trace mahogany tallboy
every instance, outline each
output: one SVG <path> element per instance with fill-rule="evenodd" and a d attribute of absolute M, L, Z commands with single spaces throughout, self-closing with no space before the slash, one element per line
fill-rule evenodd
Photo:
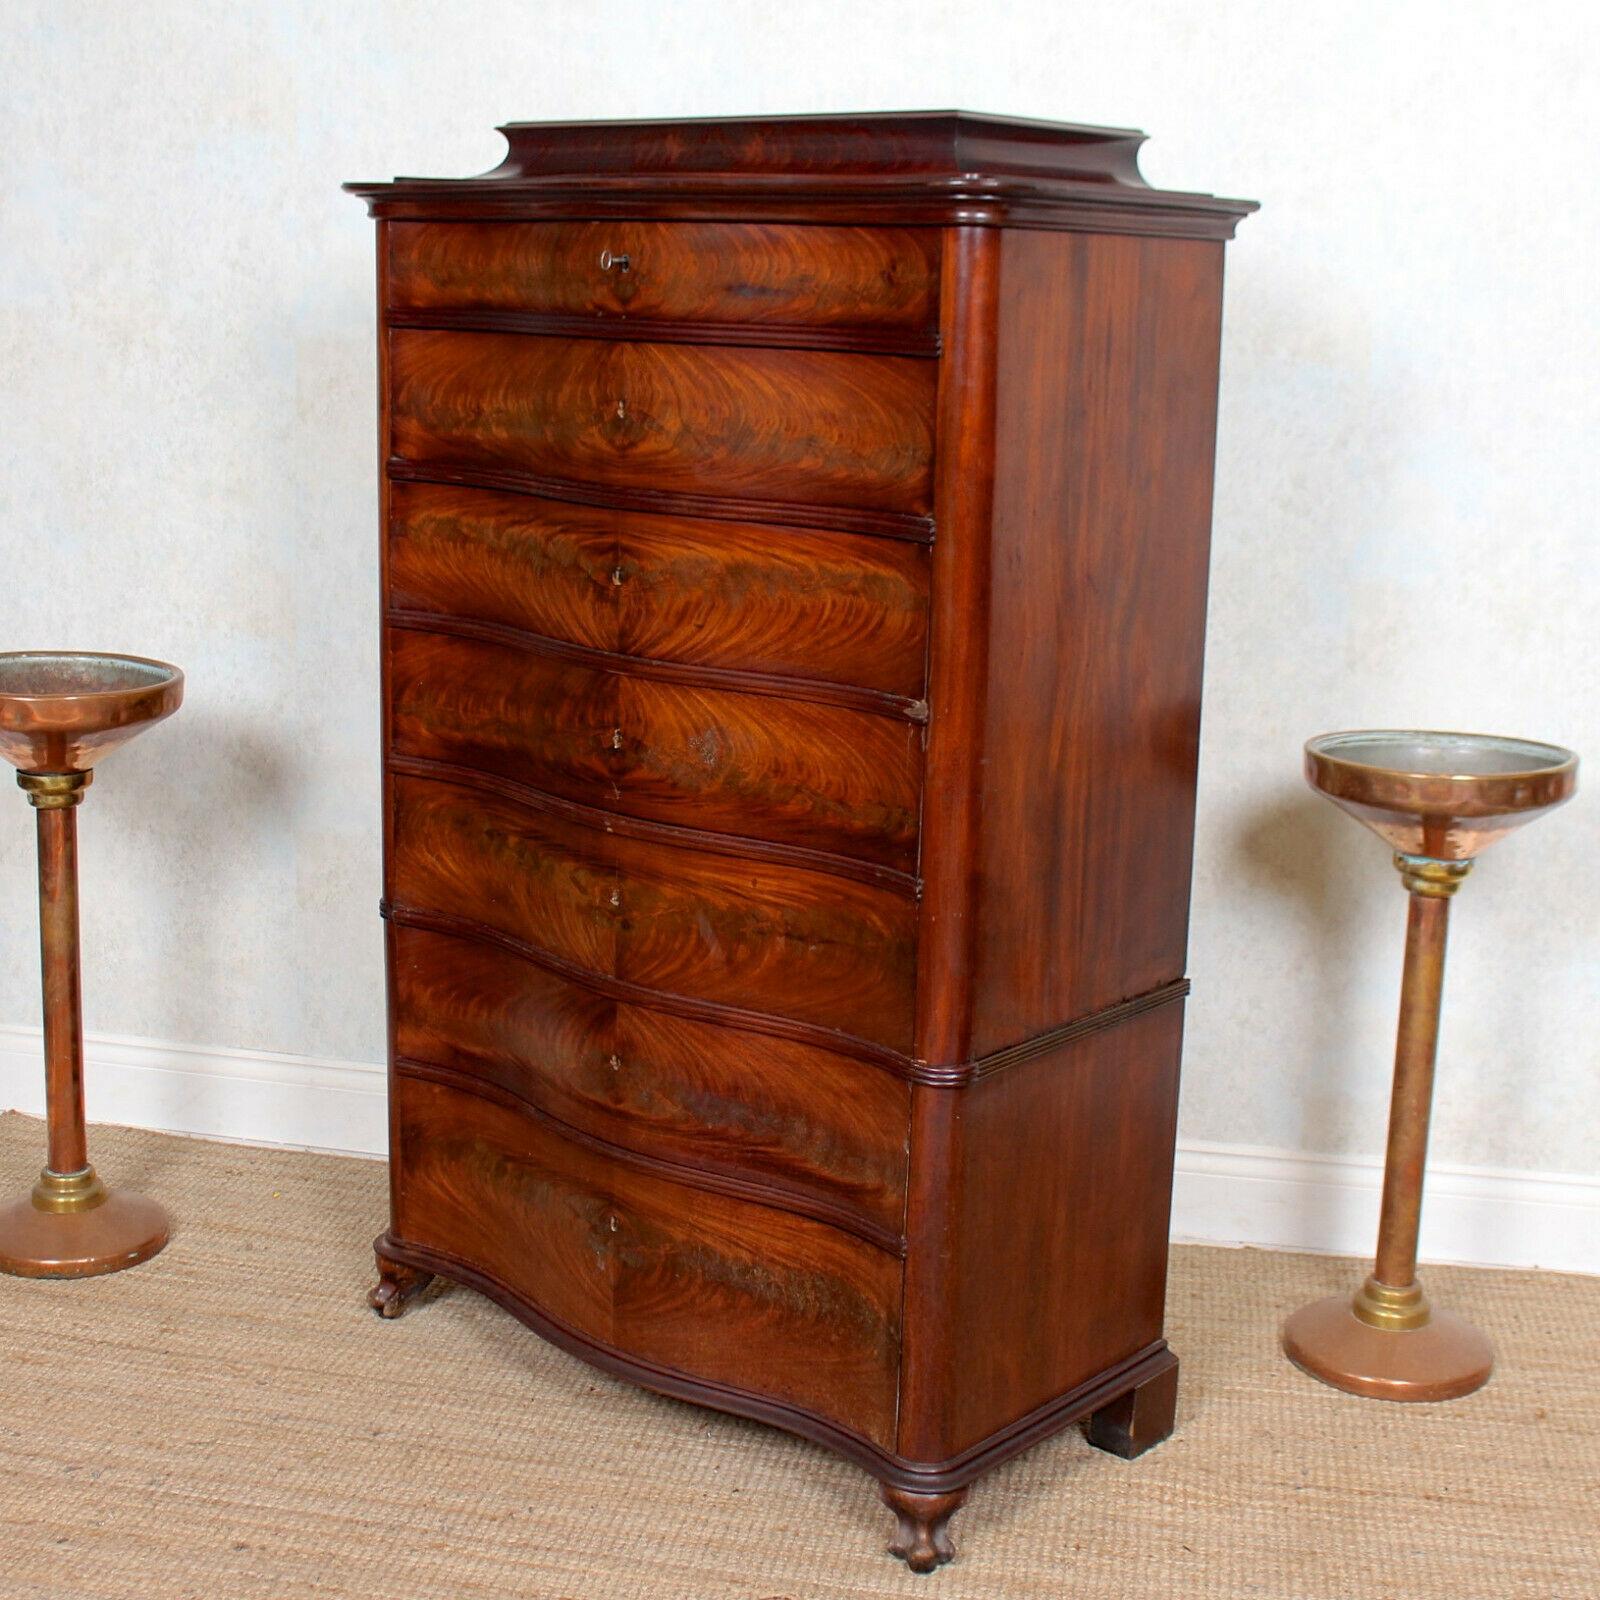
<path fill-rule="evenodd" d="M 1171 1431 L 1177 1366 L 1161 1335 L 1182 1017 L 1224 245 L 1249 203 L 1148 189 L 1136 172 L 1138 133 L 945 113 L 507 127 L 508 159 L 482 179 L 353 184 L 378 220 L 384 560 L 385 905 L 390 979 L 392 1214 L 373 1303 L 391 1316 L 435 1273 L 480 1289 L 567 1351 L 657 1391 L 780 1425 L 845 1453 L 878 1479 L 899 1526 L 893 1550 L 921 1572 L 952 1555 L 946 1524 L 978 1475 L 1074 1420 L 1104 1449 L 1133 1457 Z"/>

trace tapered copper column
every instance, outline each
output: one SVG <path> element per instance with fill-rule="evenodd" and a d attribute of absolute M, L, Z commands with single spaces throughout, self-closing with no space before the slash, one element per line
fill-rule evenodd
<path fill-rule="evenodd" d="M 1444 878 L 1437 885 L 1420 876 L 1410 895 L 1388 1142 L 1374 1278 L 1381 1284 L 1401 1288 L 1414 1282 L 1420 1226 L 1421 1202 L 1432 1101 L 1448 928 L 1449 899 L 1459 879 Z M 1412 858 L 1396 857 L 1404 875 Z"/>
<path fill-rule="evenodd" d="M 18 780 L 36 811 L 48 1150 L 46 1165 L 30 1195 L 0 1210 L 0 1270 L 24 1276 L 73 1278 L 118 1270 L 153 1256 L 166 1243 L 170 1227 L 165 1211 L 153 1201 L 125 1191 L 108 1191 L 88 1161 L 85 1123 L 78 899 L 76 811 L 93 777 L 92 765 L 110 750 L 175 711 L 182 700 L 183 675 L 173 666 L 140 658 L 80 653 L 0 654 L 0 754 L 18 768 Z"/>
<path fill-rule="evenodd" d="M 1395 847 L 1394 863 L 1410 898 L 1384 1181 L 1375 1269 L 1352 1298 L 1336 1296 L 1305 1306 L 1287 1321 L 1283 1335 L 1284 1352 L 1302 1369 L 1335 1387 L 1370 1397 L 1418 1401 L 1453 1399 L 1481 1387 L 1493 1369 L 1493 1350 L 1486 1336 L 1456 1314 L 1431 1307 L 1415 1275 L 1440 1018 L 1450 902 L 1479 853 L 1497 838 L 1568 800 L 1575 791 L 1577 758 L 1559 747 L 1475 735 L 1379 731 L 1325 735 L 1306 746 L 1306 775 L 1311 784 Z"/>
<path fill-rule="evenodd" d="M 48 1103 L 50 1109 L 48 1167 L 58 1173 L 77 1172 L 88 1165 L 83 1119 L 82 1041 L 77 866 L 76 805 L 81 798 L 81 786 L 64 791 L 65 804 L 48 804 L 48 789 L 31 794 L 36 808 L 41 964 L 43 979 L 43 1031 Z M 92 775 L 82 774 L 84 785 Z"/>

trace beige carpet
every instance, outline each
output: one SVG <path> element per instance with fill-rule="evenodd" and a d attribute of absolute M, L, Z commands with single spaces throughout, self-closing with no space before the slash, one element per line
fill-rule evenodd
<path fill-rule="evenodd" d="M 365 1309 L 370 1239 L 384 1221 L 385 1181 L 381 1165 L 102 1129 L 91 1142 L 103 1174 L 161 1197 L 176 1214 L 176 1237 L 161 1258 L 123 1275 L 77 1283 L 0 1281 L 0 1595 L 38 1600 L 492 1600 L 770 1600 L 842 1600 L 846 1597 L 1316 1597 L 1594 1597 L 1600 1585 L 1600 1279 L 1436 1268 L 1427 1278 L 1434 1293 L 1478 1319 L 1499 1344 L 1501 1369 L 1487 1391 L 1448 1406 L 1408 1408 L 1341 1397 L 1292 1371 L 1275 1352 L 1275 1327 L 1286 1309 L 1352 1282 L 1350 1265 L 1322 1258 L 1197 1248 L 1175 1252 L 1169 1334 L 1185 1363 L 1177 1435 L 1132 1465 L 1091 1450 L 1074 1429 L 983 1481 L 954 1525 L 961 1558 L 932 1577 L 915 1578 L 882 1553 L 890 1522 L 859 1470 L 787 1435 L 647 1395 L 588 1370 L 468 1290 L 434 1291 L 401 1321 L 383 1324 Z M 0 1185 L 8 1193 L 31 1182 L 41 1149 L 38 1123 L 0 1117 Z"/>

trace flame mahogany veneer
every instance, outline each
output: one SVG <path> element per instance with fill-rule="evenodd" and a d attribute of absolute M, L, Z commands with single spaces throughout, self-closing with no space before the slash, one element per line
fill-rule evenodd
<path fill-rule="evenodd" d="M 1183 997 L 1224 242 L 1250 204 L 1149 190 L 1136 174 L 1138 134 L 950 114 L 671 123 L 509 126 L 507 163 L 481 179 L 353 185 L 378 219 L 384 554 L 385 906 L 390 971 L 392 1213 L 373 1304 L 392 1316 L 436 1273 L 477 1288 L 583 1359 L 660 1391 L 781 1425 L 845 1452 L 878 1478 L 898 1522 L 893 1551 L 924 1571 L 953 1554 L 946 1523 L 980 1473 L 1073 1420 L 1107 1450 L 1134 1456 L 1171 1430 L 1177 1365 L 1161 1334 Z"/>

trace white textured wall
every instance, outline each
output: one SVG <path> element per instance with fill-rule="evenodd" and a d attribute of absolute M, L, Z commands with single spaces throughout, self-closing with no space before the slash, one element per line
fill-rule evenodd
<path fill-rule="evenodd" d="M 1298 742 L 1328 726 L 1429 723 L 1553 738 L 1600 757 L 1596 602 L 1600 52 L 1591 5 L 1105 3 L 679 4 L 140 4 L 10 0 L 0 75 L 0 644 L 118 648 L 171 657 L 191 673 L 182 715 L 109 763 L 83 815 L 89 1027 L 112 1034 L 358 1061 L 380 1058 L 371 227 L 340 179 L 477 172 L 499 161 L 498 120 L 944 106 L 1146 127 L 1149 180 L 1260 198 L 1230 252 L 1184 1138 L 1370 1157 L 1380 1147 L 1404 905 L 1380 846 L 1300 787 Z M 1458 901 L 1435 1150 L 1446 1163 L 1600 1175 L 1600 799 L 1585 797 L 1487 858 Z M 0 1024 L 32 1026 L 36 1007 L 30 818 L 20 795 L 0 809 Z"/>

